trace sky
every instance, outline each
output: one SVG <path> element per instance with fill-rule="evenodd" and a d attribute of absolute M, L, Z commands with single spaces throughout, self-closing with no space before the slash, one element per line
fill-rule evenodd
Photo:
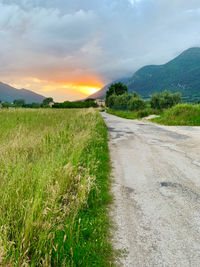
<path fill-rule="evenodd" d="M 81 99 L 96 91 L 108 83 L 120 78 L 130 76 L 139 68 L 148 64 L 162 64 L 172 59 L 186 49 L 195 46 L 200 46 L 200 0 L 194 0 L 100 0 L 0 0 L 0 81 L 7 83 L 17 88 L 25 88 L 47 96 L 53 96 L 55 101 L 60 101 Z"/>

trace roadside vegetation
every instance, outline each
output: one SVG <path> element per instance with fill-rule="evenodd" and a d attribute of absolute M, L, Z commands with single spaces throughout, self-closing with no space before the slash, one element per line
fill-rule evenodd
<path fill-rule="evenodd" d="M 128 88 L 124 85 L 120 83 L 111 85 L 109 89 L 106 96 L 106 103 L 108 107 L 107 113 L 115 115 L 123 118 L 130 119 L 138 119 L 152 115 L 160 115 L 157 118 L 151 119 L 151 121 L 166 125 L 181 125 L 196 126 L 200 126 L 200 104 L 193 104 L 181 103 L 181 97 L 180 93 L 172 93 L 168 91 L 164 91 L 160 93 L 153 94 L 149 101 L 144 101 L 137 93 L 128 94 Z"/>
<path fill-rule="evenodd" d="M 129 119 L 137 119 L 145 117 L 154 114 L 158 115 L 162 114 L 163 110 L 170 108 L 181 102 L 181 95 L 178 93 L 172 93 L 168 91 L 164 91 L 159 94 L 157 93 L 153 95 L 149 101 L 145 101 L 136 93 L 128 94 L 128 88 L 121 83 L 117 83 L 111 85 L 107 92 L 106 97 L 106 105 L 110 108 L 106 111 L 109 113 L 121 117 Z"/>
<path fill-rule="evenodd" d="M 12 109 L 10 110 L 0 110 L 0 206 L 1 213 L 0 220 L 0 266 L 110 266 L 112 262 L 112 247 L 109 241 L 109 218 L 107 212 L 107 206 L 111 199 L 109 192 L 109 179 L 110 167 L 106 127 L 99 113 L 93 109 L 81 110 L 69 110 L 41 109 L 37 110 L 23 109 Z"/>
<path fill-rule="evenodd" d="M 128 111 L 123 110 L 107 109 L 107 113 L 120 117 L 128 119 L 140 119 L 148 116 L 153 114 L 160 115 L 162 111 L 158 110 L 154 110 L 150 108 L 145 108 L 147 109 L 136 111 L 132 111 L 126 110 Z"/>
<path fill-rule="evenodd" d="M 200 105 L 186 104 L 179 104 L 169 109 L 164 111 L 162 115 L 160 117 L 152 119 L 153 122 L 155 122 L 166 125 L 171 125 L 190 126 L 200 126 Z"/>

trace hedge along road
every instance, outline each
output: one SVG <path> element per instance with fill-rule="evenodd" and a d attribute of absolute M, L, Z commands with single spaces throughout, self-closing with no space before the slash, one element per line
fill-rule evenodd
<path fill-rule="evenodd" d="M 117 230 L 114 233 L 113 242 L 116 249 L 126 249 L 127 256 L 120 259 L 119 266 L 192 266 L 200 266 L 200 127 L 188 127 L 162 126 L 143 121 L 123 119 L 109 114 L 103 113 L 102 115 L 107 125 L 110 136 L 110 150 L 113 167 L 113 184 L 112 189 L 115 199 L 112 211 L 112 215 L 117 226 Z"/>

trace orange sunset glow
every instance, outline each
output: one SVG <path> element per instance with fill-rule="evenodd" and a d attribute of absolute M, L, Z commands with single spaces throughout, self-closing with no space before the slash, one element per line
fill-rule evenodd
<path fill-rule="evenodd" d="M 69 101 L 79 99 L 83 99 L 95 93 L 100 90 L 104 86 L 100 79 L 94 76 L 85 75 L 84 77 L 80 77 L 72 79 L 72 81 L 66 80 L 67 81 L 61 80 L 47 80 L 41 79 L 34 77 L 25 77 L 18 82 L 14 81 L 6 80 L 5 82 L 18 89 L 25 88 L 48 97 L 50 96 L 54 98 L 54 100 L 60 102 L 64 101 L 69 100 Z"/>
<path fill-rule="evenodd" d="M 71 88 L 84 94 L 89 96 L 90 95 L 95 93 L 101 89 L 101 86 L 97 85 L 83 85 L 79 84 L 81 85 L 71 84 L 66 84 L 64 85 L 60 85 L 60 88 L 66 89 Z"/>

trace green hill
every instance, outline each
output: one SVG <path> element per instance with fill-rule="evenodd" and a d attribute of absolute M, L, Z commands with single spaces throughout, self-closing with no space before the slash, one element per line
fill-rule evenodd
<path fill-rule="evenodd" d="M 180 92 L 185 100 L 193 101 L 199 99 L 200 99 L 200 48 L 191 48 L 185 51 L 180 55 L 171 61 L 163 65 L 154 65 L 146 66 L 138 70 L 126 84 L 131 92 L 135 91 L 145 98 L 147 98 L 155 92 L 160 92 L 164 90 L 169 90 L 173 92 Z"/>
<path fill-rule="evenodd" d="M 146 66 L 140 69 L 130 78 L 122 81 L 127 85 L 130 93 L 134 91 L 141 95 L 144 98 L 149 98 L 153 93 L 157 92 L 161 92 L 165 90 L 169 90 L 173 92 L 179 92 L 183 95 L 183 100 L 188 101 L 195 101 L 200 99 L 200 48 L 196 47 L 195 48 L 191 48 L 185 51 L 177 57 L 169 62 L 163 65 L 152 65 Z M 110 84 L 100 90 L 96 96 L 99 98 L 105 98 L 106 92 Z"/>

